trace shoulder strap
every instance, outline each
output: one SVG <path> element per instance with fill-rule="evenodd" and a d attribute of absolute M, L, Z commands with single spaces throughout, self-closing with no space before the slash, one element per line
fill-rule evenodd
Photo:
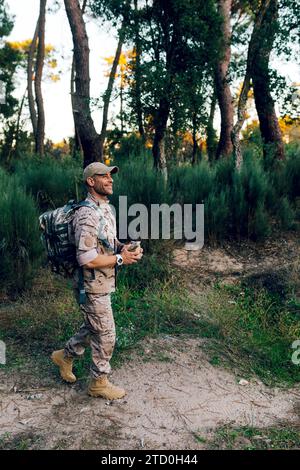
<path fill-rule="evenodd" d="M 67 213 L 71 210 L 73 210 L 73 211 L 78 209 L 81 207 L 89 207 L 94 209 L 97 210 L 97 206 L 95 203 L 85 200 L 84 200 L 77 202 L 74 200 L 70 200 L 64 207 L 64 212 Z"/>
<path fill-rule="evenodd" d="M 79 202 L 74 204 L 74 208 L 76 209 L 80 207 L 90 207 L 96 209 L 97 209 L 98 206 L 95 203 L 85 200 Z"/>

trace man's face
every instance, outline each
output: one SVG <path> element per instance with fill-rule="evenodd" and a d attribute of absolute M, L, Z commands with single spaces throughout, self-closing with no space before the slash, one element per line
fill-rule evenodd
<path fill-rule="evenodd" d="M 102 195 L 109 195 L 113 194 L 113 179 L 111 174 L 110 172 L 104 175 L 94 175 L 93 177 L 89 178 L 88 177 L 88 182 L 93 188 L 97 194 Z"/>

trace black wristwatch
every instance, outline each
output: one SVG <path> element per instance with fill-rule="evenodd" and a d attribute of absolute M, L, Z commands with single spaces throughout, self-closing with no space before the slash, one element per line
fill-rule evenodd
<path fill-rule="evenodd" d="M 116 254 L 117 262 L 117 266 L 121 266 L 123 264 L 123 260 L 122 255 L 118 254 Z"/>

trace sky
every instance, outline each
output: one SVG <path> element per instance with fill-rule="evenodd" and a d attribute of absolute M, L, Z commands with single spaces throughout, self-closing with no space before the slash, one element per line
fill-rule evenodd
<path fill-rule="evenodd" d="M 54 83 L 49 80 L 44 80 L 42 86 L 44 101 L 46 121 L 46 137 L 57 143 L 64 138 L 73 136 L 74 132 L 73 118 L 71 109 L 70 88 L 70 72 L 72 57 L 72 39 L 63 0 L 60 0 L 61 8 L 56 14 L 48 14 L 46 20 L 46 43 L 54 46 L 57 50 L 58 68 L 62 70 L 60 81 Z M 102 25 L 93 19 L 89 19 L 85 17 L 90 51 L 91 98 L 99 98 L 105 90 L 108 78 L 104 75 L 108 68 L 103 58 L 114 55 L 117 45 L 116 30 Z M 14 27 L 8 39 L 12 41 L 20 41 L 34 37 L 33 36 L 39 11 L 39 0 L 6 0 L 10 11 L 15 17 Z M 275 60 L 274 64 L 279 71 L 288 78 L 288 82 L 300 82 L 300 64 L 281 62 Z M 19 78 L 18 84 L 15 95 L 19 98 L 23 95 L 26 88 L 26 81 L 25 76 Z M 101 127 L 101 110 L 92 113 L 96 129 L 99 133 Z M 110 109 L 110 117 L 115 116 L 119 108 L 115 102 Z M 255 113 L 251 113 L 251 117 L 255 117 Z M 30 130 L 30 122 L 26 125 Z M 216 120 L 218 125 L 219 119 L 217 115 Z M 49 5 L 53 2 L 49 0 Z"/>

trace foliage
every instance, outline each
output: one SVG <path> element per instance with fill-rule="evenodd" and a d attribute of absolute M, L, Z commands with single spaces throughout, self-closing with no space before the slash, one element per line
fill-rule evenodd
<path fill-rule="evenodd" d="M 286 297 L 277 292 L 272 292 L 266 288 L 250 287 L 245 282 L 245 286 L 215 286 L 215 291 L 210 295 L 209 302 L 212 321 L 216 322 L 221 336 L 227 345 L 228 349 L 237 357 L 243 357 L 243 363 L 239 363 L 239 368 L 246 373 L 253 372 L 260 376 L 267 384 L 276 378 L 280 382 L 292 383 L 300 379 L 300 372 L 291 361 L 292 350 L 290 345 L 300 336 L 299 307 L 293 299 L 292 293 L 288 293 Z"/>
<path fill-rule="evenodd" d="M 81 177 L 82 171 L 77 162 L 68 157 L 60 160 L 55 160 L 50 157 L 34 157 L 27 160 L 15 162 L 15 173 L 18 177 L 21 183 L 26 189 L 35 199 L 37 204 L 41 211 L 51 208 L 55 208 L 64 205 L 69 199 L 81 199 L 83 192 L 83 186 L 81 182 Z"/>
<path fill-rule="evenodd" d="M 41 260 L 42 248 L 38 228 L 38 213 L 33 198 L 26 194 L 19 180 L 16 176 L 8 176 L 4 171 L 0 169 L 0 211 L 1 215 L 0 236 L 0 277 L 2 288 L 6 288 L 15 295 L 28 286 Z"/>

